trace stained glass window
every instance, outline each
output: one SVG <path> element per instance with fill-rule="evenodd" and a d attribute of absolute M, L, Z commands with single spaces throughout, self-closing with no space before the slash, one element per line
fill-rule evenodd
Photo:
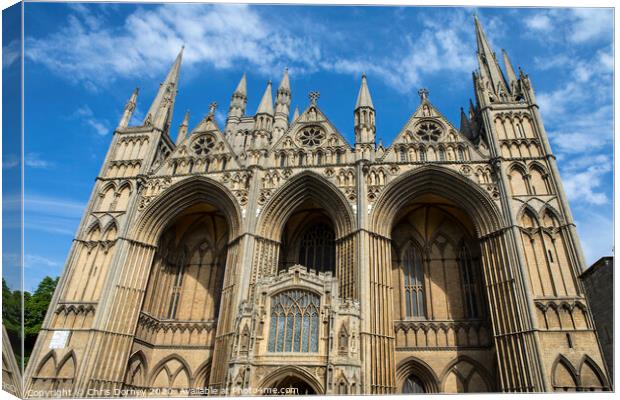
<path fill-rule="evenodd" d="M 335 235 L 333 230 L 326 224 L 320 223 L 313 226 L 305 232 L 301 240 L 299 254 L 299 264 L 312 269 L 323 272 L 328 271 L 334 272 L 335 258 Z"/>
<path fill-rule="evenodd" d="M 409 317 L 420 317 L 425 315 L 424 283 L 423 266 L 420 251 L 414 245 L 410 245 L 405 252 L 403 259 L 405 299 L 406 309 L 406 315 Z"/>
<path fill-rule="evenodd" d="M 425 393 L 426 391 L 421 380 L 415 375 L 410 375 L 405 381 L 403 387 L 402 393 L 404 394 Z"/>
<path fill-rule="evenodd" d="M 320 303 L 319 296 L 311 292 L 296 289 L 280 293 L 272 298 L 270 329 L 268 347 L 270 352 L 318 352 L 319 313 Z"/>
<path fill-rule="evenodd" d="M 461 276 L 463 289 L 465 300 L 465 315 L 469 318 L 476 318 L 480 316 L 476 293 L 477 291 L 475 278 L 472 259 L 467 246 L 463 245 L 460 252 L 459 260 L 461 271 Z"/>

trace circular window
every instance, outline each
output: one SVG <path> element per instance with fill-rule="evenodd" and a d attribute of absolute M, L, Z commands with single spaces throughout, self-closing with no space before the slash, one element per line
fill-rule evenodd
<path fill-rule="evenodd" d="M 302 145 L 309 147 L 314 147 L 318 146 L 322 143 L 325 138 L 325 134 L 320 128 L 316 127 L 308 127 L 299 133 L 298 138 Z"/>
<path fill-rule="evenodd" d="M 437 141 L 440 136 L 442 132 L 441 128 L 436 123 L 432 122 L 422 122 L 417 128 L 416 133 L 422 140 L 429 141 Z"/>
<path fill-rule="evenodd" d="M 191 146 L 192 150 L 198 155 L 204 155 L 208 154 L 215 145 L 215 140 L 213 136 L 209 135 L 204 135 L 194 140 Z"/>

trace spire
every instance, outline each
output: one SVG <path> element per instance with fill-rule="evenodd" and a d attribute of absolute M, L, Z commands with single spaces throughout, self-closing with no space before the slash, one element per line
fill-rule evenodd
<path fill-rule="evenodd" d="M 187 134 L 189 121 L 190 112 L 188 109 L 185 114 L 182 122 L 180 126 L 179 132 L 177 136 L 176 145 L 178 145 L 183 141 L 185 140 Z"/>
<path fill-rule="evenodd" d="M 282 79 L 278 88 L 278 92 L 282 91 L 280 90 L 285 90 L 290 92 L 290 85 L 288 73 L 288 68 L 285 68 L 284 73 Z"/>
<path fill-rule="evenodd" d="M 355 108 L 365 107 L 374 108 L 369 90 L 367 83 L 366 75 L 364 73 L 362 76 L 362 80 L 357 99 Z"/>
<path fill-rule="evenodd" d="M 258 107 L 256 114 L 268 114 L 273 116 L 274 112 L 273 108 L 272 91 L 272 82 L 268 80 L 268 83 L 261 101 Z"/>
<path fill-rule="evenodd" d="M 145 118 L 145 125 L 148 121 L 155 127 L 164 130 L 168 129 L 172 116 L 173 108 L 178 86 L 180 70 L 184 48 L 183 45 L 164 82 L 160 86 L 159 90 Z"/>
<path fill-rule="evenodd" d="M 470 126 L 469 121 L 463 107 L 461 107 L 460 112 L 460 130 L 467 138 L 471 138 L 470 131 Z"/>
<path fill-rule="evenodd" d="M 517 81 L 516 75 L 511 63 L 507 52 L 503 49 L 502 48 L 503 60 L 505 69 L 509 84 L 512 85 L 512 83 Z"/>
<path fill-rule="evenodd" d="M 293 116 L 292 121 L 296 121 L 299 117 L 299 110 L 297 106 L 296 105 Z"/>
<path fill-rule="evenodd" d="M 240 80 L 234 93 L 237 94 L 244 95 L 242 96 L 247 96 L 247 90 L 246 73 L 244 72 L 241 79 Z"/>
<path fill-rule="evenodd" d="M 124 111 L 118 126 L 118 128 L 123 128 L 127 127 L 133 113 L 136 107 L 139 88 L 136 87 L 131 96 L 128 102 L 126 103 Z"/>
<path fill-rule="evenodd" d="M 496 94 L 499 86 L 505 87 L 505 83 L 503 75 L 496 58 L 495 54 L 492 50 L 481 25 L 476 15 L 474 15 L 478 53 L 478 57 L 480 72 L 482 78 L 490 80 L 493 90 Z"/>

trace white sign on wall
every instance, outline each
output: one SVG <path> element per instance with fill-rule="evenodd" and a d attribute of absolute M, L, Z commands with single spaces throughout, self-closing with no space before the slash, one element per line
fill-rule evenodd
<path fill-rule="evenodd" d="M 62 330 L 58 330 L 53 333 L 49 346 L 50 349 L 61 349 L 65 348 L 70 334 L 70 331 Z"/>

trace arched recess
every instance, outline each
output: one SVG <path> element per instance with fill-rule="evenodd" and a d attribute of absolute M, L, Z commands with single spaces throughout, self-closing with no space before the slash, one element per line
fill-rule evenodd
<path fill-rule="evenodd" d="M 152 388 L 167 389 L 170 391 L 169 396 L 184 390 L 187 390 L 192 387 L 191 375 L 191 371 L 189 366 L 185 360 L 179 356 L 174 354 L 166 357 L 159 362 L 153 369 L 150 379 L 149 387 Z"/>
<path fill-rule="evenodd" d="M 272 196 L 262 210 L 257 224 L 258 230 L 263 237 L 276 241 L 280 241 L 280 235 L 287 221 L 300 205 L 309 200 L 316 202 L 320 207 L 324 209 L 333 222 L 337 240 L 351 232 L 354 224 L 354 215 L 344 195 L 332 184 L 317 174 L 311 171 L 305 171 L 292 178 Z"/>
<path fill-rule="evenodd" d="M 587 354 L 580 360 L 579 373 L 579 378 L 581 390 L 590 391 L 595 391 L 608 390 L 608 386 L 606 381 L 604 372 L 601 369 Z"/>
<path fill-rule="evenodd" d="M 451 362 L 444 370 L 441 375 L 441 386 L 442 392 L 449 393 L 480 393 L 494 391 L 494 386 L 493 381 L 487 369 L 480 363 L 469 357 L 461 355 Z"/>
<path fill-rule="evenodd" d="M 439 393 L 439 379 L 431 367 L 423 361 L 415 357 L 408 357 L 399 363 L 396 369 L 396 378 L 397 392 L 402 393 L 409 377 L 414 377 L 418 379 L 425 393 Z"/>
<path fill-rule="evenodd" d="M 124 381 L 125 385 L 132 388 L 142 388 L 147 386 L 148 372 L 148 363 L 146 358 L 143 352 L 139 350 L 132 355 L 129 359 L 128 364 Z"/>
<path fill-rule="evenodd" d="M 257 225 L 257 230 L 260 235 L 254 255 L 252 278 L 252 285 L 259 277 L 276 273 L 279 268 L 283 269 L 298 263 L 319 271 L 332 271 L 339 280 L 339 296 L 345 298 L 356 298 L 355 259 L 356 255 L 355 238 L 352 234 L 354 223 L 354 215 L 346 199 L 339 189 L 315 173 L 306 171 L 294 177 L 276 192 L 262 209 Z M 330 267 L 324 269 L 321 262 Z"/>
<path fill-rule="evenodd" d="M 135 227 L 130 233 L 130 238 L 151 245 L 156 245 L 158 240 L 166 226 L 180 213 L 191 206 L 202 203 L 208 203 L 219 209 L 225 217 L 230 228 L 229 233 L 229 242 L 240 234 L 241 210 L 236 200 L 227 188 L 218 182 L 210 178 L 199 176 L 193 176 L 174 184 L 161 193 L 143 212 Z"/>
<path fill-rule="evenodd" d="M 559 355 L 554 362 L 551 370 L 552 372 L 552 383 L 554 391 L 576 391 L 579 386 L 578 376 L 577 372 L 571 362 L 562 355 Z"/>
<path fill-rule="evenodd" d="M 304 369 L 294 366 L 287 366 L 278 369 L 265 377 L 259 385 L 259 388 L 263 389 L 266 393 L 270 393 L 269 389 L 277 389 L 281 390 L 291 387 L 300 386 L 300 389 L 305 388 L 307 384 L 313 393 L 307 393 L 310 394 L 324 394 L 324 389 L 321 383 L 310 373 Z"/>
<path fill-rule="evenodd" d="M 512 194 L 516 196 L 521 195 L 526 195 L 530 192 L 528 183 L 526 177 L 527 175 L 524 168 L 518 164 L 514 164 L 509 168 L 508 173 L 508 178 Z"/>

